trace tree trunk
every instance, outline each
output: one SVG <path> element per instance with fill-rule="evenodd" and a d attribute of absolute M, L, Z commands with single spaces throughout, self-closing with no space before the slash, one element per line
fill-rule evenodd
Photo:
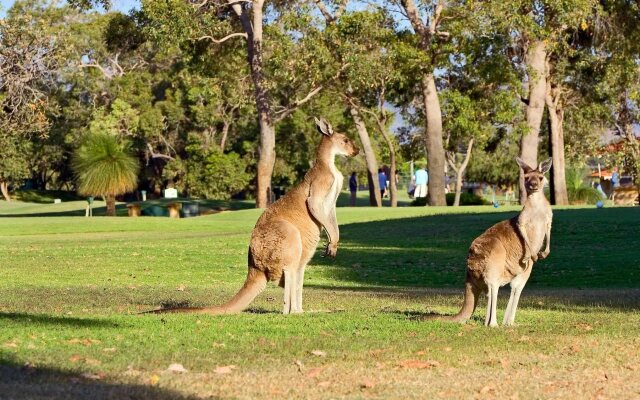
<path fill-rule="evenodd" d="M 396 176 L 396 162 L 395 147 L 391 139 L 387 133 L 385 125 L 383 121 L 377 120 L 378 129 L 383 137 L 388 147 L 390 156 L 390 177 L 388 177 L 390 184 L 390 199 L 391 207 L 397 207 L 397 183 L 395 178 Z"/>
<path fill-rule="evenodd" d="M 552 199 L 552 204 L 559 205 L 569 205 L 566 185 L 564 147 L 563 123 L 564 111 L 560 102 L 559 93 L 553 93 L 549 84 L 548 89 L 546 100 L 548 111 L 550 139 L 550 151 L 552 159 L 551 178 L 550 190 Z"/>
<path fill-rule="evenodd" d="M 224 151 L 226 144 L 227 139 L 230 126 L 230 122 L 225 120 L 223 124 L 222 135 L 220 145 L 222 151 L 224 152 Z"/>
<path fill-rule="evenodd" d="M 528 132 L 523 135 L 521 141 L 520 158 L 532 167 L 537 167 L 537 158 L 539 137 L 539 133 L 544 110 L 546 95 L 546 50 L 544 42 L 539 41 L 531 43 L 525 58 L 525 63 L 528 68 L 529 74 L 529 86 L 528 103 L 526 109 L 526 119 L 528 128 Z M 520 188 L 520 203 L 523 204 L 526 199 L 526 191 L 524 185 L 524 175 L 522 170 L 520 170 L 519 186 Z"/>
<path fill-rule="evenodd" d="M 275 130 L 271 115 L 271 111 L 262 68 L 263 16 L 263 10 L 264 0 L 254 0 L 252 4 L 252 19 L 249 18 L 248 9 L 242 7 L 240 2 L 234 3 L 232 7 L 239 17 L 244 30 L 247 35 L 247 54 L 253 83 L 260 130 L 259 157 L 257 168 L 256 203 L 257 208 L 266 208 L 270 203 L 272 196 L 271 180 L 276 157 L 275 148 Z"/>
<path fill-rule="evenodd" d="M 372 147 L 366 126 L 361 116 L 355 107 L 350 107 L 350 113 L 354 122 L 363 148 L 365 160 L 367 165 L 370 200 L 370 206 L 380 207 L 382 206 L 382 202 L 380 190 L 378 182 L 378 165 L 375 154 Z"/>
<path fill-rule="evenodd" d="M 11 198 L 8 189 L 8 182 L 6 181 L 0 181 L 0 191 L 3 196 L 7 202 L 11 202 Z"/>
<path fill-rule="evenodd" d="M 429 177 L 428 186 L 428 204 L 434 206 L 446 206 L 445 187 L 445 155 L 443 145 L 442 134 L 443 134 L 441 109 L 436 88 L 434 75 L 431 73 L 423 75 L 422 84 L 424 107 L 426 122 L 426 141 L 428 168 Z"/>
<path fill-rule="evenodd" d="M 116 202 L 115 195 L 107 195 L 103 197 L 105 197 L 106 205 L 106 216 L 116 216 Z"/>
<path fill-rule="evenodd" d="M 455 171 L 456 175 L 456 179 L 455 196 L 453 206 L 458 207 L 460 203 L 462 184 L 462 179 L 467 166 L 469 162 L 474 142 L 474 138 L 470 138 L 464 160 L 460 166 L 455 166 L 455 156 L 451 155 L 449 158 L 449 166 Z"/>

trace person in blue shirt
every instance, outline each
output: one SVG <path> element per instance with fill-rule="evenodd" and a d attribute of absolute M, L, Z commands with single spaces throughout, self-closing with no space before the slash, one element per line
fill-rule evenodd
<path fill-rule="evenodd" d="M 620 178 L 619 171 L 618 167 L 614 167 L 613 170 L 611 178 L 611 198 L 613 199 L 615 189 L 619 188 L 620 186 Z"/>
<path fill-rule="evenodd" d="M 424 167 L 421 167 L 415 172 L 414 177 L 416 187 L 415 188 L 414 197 L 417 198 L 427 197 L 428 174 Z"/>
<path fill-rule="evenodd" d="M 349 181 L 350 198 L 349 205 L 353 207 L 354 206 L 356 205 L 357 187 L 358 187 L 357 176 L 356 172 L 352 172 Z"/>
<path fill-rule="evenodd" d="M 387 185 L 387 178 L 382 168 L 379 168 L 378 173 L 378 177 L 380 190 L 381 194 L 381 198 L 385 196 Z"/>

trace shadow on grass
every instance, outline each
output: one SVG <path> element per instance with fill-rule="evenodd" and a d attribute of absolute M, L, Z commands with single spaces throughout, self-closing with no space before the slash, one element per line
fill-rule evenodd
<path fill-rule="evenodd" d="M 84 208 L 80 209 L 52 212 L 19 213 L 12 214 L 10 213 L 0 214 L 0 218 L 20 218 L 43 217 L 84 217 L 86 212 Z M 125 204 L 118 204 L 116 207 L 116 212 L 117 216 L 125 216 L 129 214 Z M 106 216 L 106 207 L 93 207 L 92 211 L 94 217 Z"/>
<path fill-rule="evenodd" d="M 58 316 L 53 316 L 45 314 L 10 313 L 0 313 L 0 324 L 3 320 L 16 323 L 31 324 L 39 324 L 62 325 L 77 327 L 101 327 L 116 328 L 121 325 L 109 321 L 94 319 L 88 319 L 68 317 Z"/>
<path fill-rule="evenodd" d="M 21 365 L 5 354 L 0 354 L 0 399 L 32 399 L 107 400 L 137 399 L 162 400 L 193 400 L 202 398 L 190 396 L 185 396 L 175 391 L 144 385 L 103 381 L 101 375 L 71 373 L 49 368 L 41 368 L 29 364 Z"/>
<path fill-rule="evenodd" d="M 635 311 L 640 310 L 640 288 L 630 289 L 539 289 L 525 287 L 520 302 L 520 307 L 537 310 L 583 312 L 590 313 L 596 308 L 609 309 L 623 311 Z M 463 303 L 463 285 L 461 281 L 459 288 L 398 288 L 335 286 L 306 284 L 305 289 L 374 294 L 377 297 L 385 297 L 391 299 L 399 299 L 424 300 L 424 305 L 427 311 L 397 311 L 397 312 L 421 315 L 439 315 L 428 309 L 435 304 L 440 305 L 444 304 L 456 308 L 461 307 Z M 509 296 L 509 289 L 507 285 L 500 290 L 499 299 L 500 305 L 505 307 Z M 479 304 L 474 315 L 484 313 L 486 292 L 479 297 Z M 441 314 L 445 316 L 454 314 Z"/>
<path fill-rule="evenodd" d="M 323 266 L 323 274 L 336 280 L 380 287 L 462 287 L 465 274 L 468 248 L 474 239 L 495 223 L 516 216 L 515 212 L 503 213 L 457 214 L 437 215 L 341 225 L 341 246 L 336 260 L 316 257 L 313 262 Z M 640 281 L 640 272 L 637 267 L 640 244 L 640 208 L 618 208 L 594 209 L 568 209 L 554 210 L 554 222 L 551 241 L 551 253 L 549 258 L 536 263 L 527 288 L 638 288 Z"/>

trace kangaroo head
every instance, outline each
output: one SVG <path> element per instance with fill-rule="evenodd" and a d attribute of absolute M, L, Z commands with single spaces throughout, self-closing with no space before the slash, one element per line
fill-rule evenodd
<path fill-rule="evenodd" d="M 323 118 L 319 119 L 314 117 L 317 128 L 320 133 L 324 135 L 324 140 L 328 140 L 332 145 L 332 150 L 337 154 L 353 157 L 359 153 L 359 149 L 349 137 L 343 134 L 334 132 L 332 126 Z"/>
<path fill-rule="evenodd" d="M 517 164 L 523 169 L 525 182 L 525 187 L 528 195 L 539 191 L 543 189 L 546 179 L 544 174 L 550 170 L 552 163 L 552 159 L 550 158 L 540 163 L 537 168 L 532 168 L 521 159 L 516 157 Z"/>

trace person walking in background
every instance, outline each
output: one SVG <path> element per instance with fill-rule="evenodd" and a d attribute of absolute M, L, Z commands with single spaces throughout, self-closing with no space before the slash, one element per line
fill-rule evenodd
<path fill-rule="evenodd" d="M 618 167 L 613 167 L 611 179 L 611 190 L 610 197 L 613 201 L 614 198 L 615 190 L 620 187 L 620 176 Z"/>
<path fill-rule="evenodd" d="M 350 196 L 349 205 L 353 207 L 356 206 L 356 201 L 358 184 L 356 172 L 352 172 L 352 173 L 349 180 L 349 184 Z"/>
<path fill-rule="evenodd" d="M 415 173 L 414 177 L 415 183 L 415 187 L 414 198 L 422 198 L 427 196 L 428 173 L 422 165 Z"/>
<path fill-rule="evenodd" d="M 381 198 L 385 196 L 386 192 L 387 184 L 387 177 L 382 168 L 379 168 L 378 173 L 379 186 L 380 188 Z"/>

